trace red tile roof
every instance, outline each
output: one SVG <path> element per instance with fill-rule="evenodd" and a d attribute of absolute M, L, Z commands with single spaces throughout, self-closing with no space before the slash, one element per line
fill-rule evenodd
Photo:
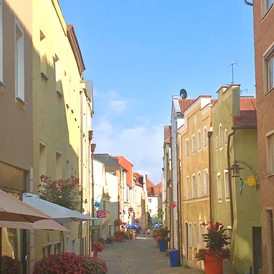
<path fill-rule="evenodd" d="M 162 193 L 162 182 L 160 182 L 160 183 L 154 186 L 154 193 L 155 195 L 159 195 L 159 193 Z"/>
<path fill-rule="evenodd" d="M 118 161 L 119 165 L 120 165 L 125 169 L 127 170 L 126 177 L 127 185 L 128 183 L 129 187 L 132 187 L 133 175 L 133 168 L 132 170 L 133 165 L 132 163 L 128 161 L 125 157 L 121 156 L 110 156 L 117 159 L 118 159 Z"/>
<path fill-rule="evenodd" d="M 143 187 L 143 182 L 142 184 L 143 180 L 143 176 L 138 173 L 134 172 L 133 175 L 136 179 L 136 185 L 142 187 Z"/>
<path fill-rule="evenodd" d="M 187 108 L 194 102 L 196 101 L 193 99 L 179 99 L 180 108 L 182 113 L 184 113 Z"/>
<path fill-rule="evenodd" d="M 256 127 L 257 125 L 256 105 L 256 99 L 254 98 L 240 98 L 240 117 L 234 117 L 234 125 L 237 126 L 243 127 L 248 126 L 252 126 Z"/>

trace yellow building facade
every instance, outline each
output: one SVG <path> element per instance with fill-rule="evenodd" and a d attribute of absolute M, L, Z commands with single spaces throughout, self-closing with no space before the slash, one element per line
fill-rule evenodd
<path fill-rule="evenodd" d="M 181 197 L 182 201 L 181 206 L 181 232 L 182 230 L 181 241 L 182 245 L 181 248 L 184 260 L 190 267 L 203 268 L 202 263 L 196 261 L 195 256 L 198 249 L 204 247 L 202 235 L 205 231 L 205 227 L 200 224 L 208 221 L 210 217 L 209 180 L 209 151 L 208 134 L 211 124 L 211 96 L 200 96 L 184 111 L 184 124 L 178 129 L 181 166 L 180 174 L 181 178 Z"/>

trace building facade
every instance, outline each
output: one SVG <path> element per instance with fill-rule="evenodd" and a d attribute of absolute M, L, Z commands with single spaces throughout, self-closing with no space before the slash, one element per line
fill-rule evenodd
<path fill-rule="evenodd" d="M 258 170 L 257 131 L 256 108 L 256 99 L 240 97 L 240 86 L 235 84 L 230 86 L 223 86 L 217 91 L 218 95 L 218 99 L 212 108 L 212 128 L 211 146 L 212 170 L 211 174 L 212 180 L 212 188 L 213 220 L 220 222 L 227 228 L 231 230 L 230 234 L 231 238 L 231 270 L 238 272 L 248 272 L 252 267 L 253 273 L 257 273 L 261 267 L 261 261 L 262 257 L 261 248 L 261 225 L 260 206 L 259 201 L 260 193 L 257 179 L 252 177 Z M 232 177 L 234 174 L 232 167 L 236 164 L 241 168 L 240 173 L 240 177 Z M 256 184 L 248 184 L 255 179 Z"/>
<path fill-rule="evenodd" d="M 274 273 L 274 251 L 273 212 L 274 208 L 273 187 L 274 179 L 273 175 L 274 171 L 274 155 L 273 151 L 274 141 L 274 124 L 273 120 L 269 118 L 273 112 L 274 96 L 273 92 L 274 82 L 273 83 L 274 41 L 273 25 L 274 23 L 274 10 L 272 1 L 260 0 L 253 0 L 254 22 L 254 34 L 255 56 L 256 93 L 257 105 L 258 133 L 259 170 L 261 199 L 262 231 L 262 253 L 264 254 L 263 259 L 263 273 Z"/>
<path fill-rule="evenodd" d="M 211 113 L 212 101 L 210 96 L 199 96 L 184 112 L 184 124 L 178 130 L 180 142 L 180 152 L 181 170 L 180 174 L 181 178 L 181 196 L 182 202 L 180 210 L 181 214 L 182 242 L 181 250 L 184 257 L 184 261 L 190 266 L 195 267 L 202 267 L 202 263 L 195 260 L 195 254 L 199 248 L 204 248 L 204 244 L 202 236 L 206 229 L 200 223 L 207 222 L 210 218 L 210 207 L 209 184 L 209 155 L 208 134 L 211 124 Z"/>

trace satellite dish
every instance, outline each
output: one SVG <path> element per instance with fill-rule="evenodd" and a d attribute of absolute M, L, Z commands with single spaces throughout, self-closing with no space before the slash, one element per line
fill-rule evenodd
<path fill-rule="evenodd" d="M 180 92 L 180 96 L 182 99 L 186 99 L 187 97 L 187 91 L 185 89 L 181 89 Z"/>

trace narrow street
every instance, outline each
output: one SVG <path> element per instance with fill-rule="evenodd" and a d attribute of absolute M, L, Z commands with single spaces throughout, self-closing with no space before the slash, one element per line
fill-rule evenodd
<path fill-rule="evenodd" d="M 127 240 L 121 243 L 115 242 L 112 244 L 106 244 L 103 252 L 98 253 L 98 257 L 104 260 L 108 267 L 108 274 L 121 274 L 125 273 L 130 274 L 145 274 L 160 273 L 165 274 L 169 273 L 176 274 L 197 274 L 202 272 L 197 270 L 191 269 L 187 269 L 182 266 L 178 267 L 170 267 L 169 257 L 167 256 L 165 252 L 160 252 L 156 247 L 154 239 L 151 237 L 137 237 L 137 240 Z"/>

